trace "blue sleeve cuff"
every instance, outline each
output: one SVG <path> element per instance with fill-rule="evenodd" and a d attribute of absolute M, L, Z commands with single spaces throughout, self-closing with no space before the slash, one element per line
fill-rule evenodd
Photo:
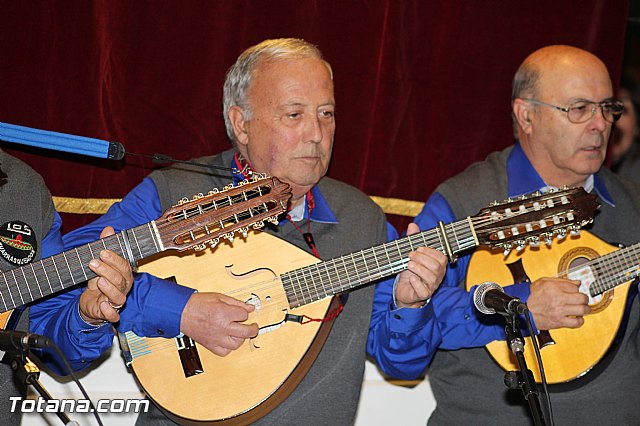
<path fill-rule="evenodd" d="M 394 333 L 407 334 L 412 334 L 417 332 L 425 327 L 429 321 L 432 321 L 434 317 L 434 311 L 431 303 L 426 303 L 425 305 L 419 308 L 397 308 L 391 307 L 390 326 L 390 331 Z"/>
<path fill-rule="evenodd" d="M 151 327 L 156 326 L 155 332 L 160 336 L 171 337 L 177 336 L 180 332 L 181 315 L 189 299 L 195 291 L 194 289 L 175 284 L 164 280 L 159 280 L 148 294 L 147 306 L 154 308 L 146 310 L 148 317 L 144 319 L 149 322 Z"/>
<path fill-rule="evenodd" d="M 126 303 L 121 312 L 121 319 L 118 331 L 132 331 L 140 336 L 149 337 L 174 337 L 180 334 L 181 315 L 187 302 L 195 290 L 145 273 L 136 274 L 135 281 Z"/>
<path fill-rule="evenodd" d="M 110 322 L 104 322 L 96 325 L 90 324 L 83 319 L 80 313 L 79 306 L 79 299 L 76 299 L 68 321 L 68 330 L 72 333 L 79 333 L 80 336 L 86 336 L 90 339 L 96 340 L 106 334 L 113 338 L 113 329 Z"/>

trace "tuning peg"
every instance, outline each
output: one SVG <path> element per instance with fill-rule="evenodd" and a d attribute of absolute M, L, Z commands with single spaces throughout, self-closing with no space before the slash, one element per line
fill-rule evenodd
<path fill-rule="evenodd" d="M 570 226 L 570 234 L 573 236 L 577 236 L 580 234 L 580 230 L 581 230 L 580 226 L 575 224 Z"/>
<path fill-rule="evenodd" d="M 516 251 L 519 252 L 520 252 L 525 249 L 526 245 L 526 241 L 524 240 L 517 240 L 515 244 L 516 244 Z"/>
<path fill-rule="evenodd" d="M 567 234 L 567 229 L 565 228 L 561 228 L 554 231 L 556 233 L 558 241 L 559 240 L 561 240 L 565 238 Z"/>
<path fill-rule="evenodd" d="M 512 249 L 512 245 L 511 243 L 507 243 L 503 245 L 503 256 L 506 258 L 510 253 Z"/>
<path fill-rule="evenodd" d="M 232 189 L 234 186 L 232 184 L 228 184 L 230 185 L 227 185 L 223 187 L 223 191 L 226 191 Z"/>
<path fill-rule="evenodd" d="M 189 200 L 187 197 L 184 197 L 178 201 L 177 205 L 181 205 L 186 203 L 190 201 Z"/>
<path fill-rule="evenodd" d="M 244 228 L 240 228 L 239 231 L 245 239 L 247 238 L 248 234 L 248 227 L 242 227 Z"/>
<path fill-rule="evenodd" d="M 231 243 L 233 243 L 234 239 L 234 233 L 232 232 L 225 234 L 222 236 L 229 241 Z"/>
<path fill-rule="evenodd" d="M 212 249 L 216 247 L 218 245 L 219 241 L 219 239 L 217 238 L 207 241 Z"/>
<path fill-rule="evenodd" d="M 492 201 L 494 202 L 489 203 L 490 208 L 491 207 L 498 206 L 499 204 L 500 203 L 496 200 Z"/>
<path fill-rule="evenodd" d="M 529 238 L 529 245 L 532 247 L 539 247 L 540 243 L 540 238 L 537 236 L 533 236 Z"/>
<path fill-rule="evenodd" d="M 551 246 L 553 237 L 552 238 L 552 234 L 548 233 L 545 233 L 543 236 L 544 241 L 547 246 Z"/>
<path fill-rule="evenodd" d="M 253 224 L 254 229 L 259 229 L 263 227 L 264 226 L 264 222 L 261 220 L 262 221 L 258 221 Z"/>
<path fill-rule="evenodd" d="M 206 249 L 206 244 L 198 244 L 193 247 L 195 251 L 201 251 L 205 249 Z"/>
<path fill-rule="evenodd" d="M 277 226 L 279 223 L 277 217 L 273 216 L 269 217 L 266 219 L 271 223 Z"/>

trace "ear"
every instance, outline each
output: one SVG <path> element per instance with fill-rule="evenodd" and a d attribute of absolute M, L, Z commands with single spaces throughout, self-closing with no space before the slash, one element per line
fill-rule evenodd
<path fill-rule="evenodd" d="M 243 145 L 248 145 L 248 135 L 247 128 L 248 122 L 245 118 L 245 112 L 241 107 L 237 106 L 232 106 L 229 110 L 229 119 L 233 129 L 238 144 Z"/>
<path fill-rule="evenodd" d="M 534 110 L 531 104 L 519 98 L 514 100 L 512 107 L 512 112 L 518 125 L 522 131 L 526 134 L 531 134 L 532 121 L 534 113 Z"/>

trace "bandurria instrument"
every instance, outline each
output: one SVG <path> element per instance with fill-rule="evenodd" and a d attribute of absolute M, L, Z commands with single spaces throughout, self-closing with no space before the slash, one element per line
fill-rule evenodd
<path fill-rule="evenodd" d="M 264 232 L 255 232 L 247 239 L 217 246 L 215 250 L 190 254 L 161 255 L 147 261 L 140 269 L 162 278 L 173 277 L 179 283 L 204 291 L 220 292 L 255 305 L 256 309 L 249 317 L 248 322 L 256 322 L 260 328 L 259 335 L 225 357 L 215 355 L 184 336 L 172 339 L 140 337 L 129 331 L 121 341 L 125 354 L 141 387 L 174 420 L 180 423 L 217 422 L 228 424 L 248 424 L 264 416 L 292 392 L 312 365 L 330 331 L 331 322 L 307 322 L 304 318 L 324 318 L 333 307 L 334 295 L 398 273 L 406 269 L 410 252 L 423 245 L 443 251 L 452 262 L 460 252 L 484 245 L 508 249 L 513 245 L 521 246 L 575 230 L 590 222 L 597 207 L 594 196 L 581 189 L 568 190 L 509 201 L 482 209 L 477 215 L 380 245 L 329 260 L 323 261 L 281 239 Z"/>

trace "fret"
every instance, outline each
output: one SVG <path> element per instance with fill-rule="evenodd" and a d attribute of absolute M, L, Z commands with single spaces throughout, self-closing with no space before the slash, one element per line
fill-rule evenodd
<path fill-rule="evenodd" d="M 61 288 L 65 288 L 63 280 L 59 270 L 57 266 L 57 263 L 55 259 L 56 258 L 55 256 L 51 258 L 52 263 L 56 272 Z"/>
<path fill-rule="evenodd" d="M 299 306 L 300 305 L 306 303 L 304 295 L 305 295 L 304 288 L 306 285 L 307 289 L 307 293 L 308 291 L 308 286 L 306 282 L 306 278 L 304 275 L 304 271 L 300 271 L 296 276 L 299 286 L 300 296 L 297 300 Z"/>
<path fill-rule="evenodd" d="M 344 269 L 346 277 L 350 281 L 352 280 L 350 272 L 346 264 L 346 260 L 345 262 L 346 257 L 344 256 L 343 255 L 340 259 L 342 260 L 342 268 Z"/>
<path fill-rule="evenodd" d="M 153 222 L 149 222 L 150 233 L 152 241 L 154 242 L 155 248 L 156 253 L 163 251 L 164 251 L 164 247 L 162 244 L 161 238 L 160 238 L 158 229 L 155 221 L 151 221 Z"/>
<path fill-rule="evenodd" d="M 92 246 L 91 244 L 87 244 L 88 249 L 89 247 L 89 252 L 92 259 L 98 259 L 99 257 L 99 253 L 97 258 L 94 253 L 93 254 Z"/>
<path fill-rule="evenodd" d="M 378 276 L 382 277 L 382 270 L 378 261 L 378 258 L 376 254 L 376 247 L 372 248 L 372 254 L 376 264 L 376 269 L 378 272 Z"/>
<path fill-rule="evenodd" d="M 302 284 L 300 280 L 300 278 L 297 271 L 296 272 L 294 277 L 295 279 L 294 285 L 293 287 L 295 298 L 294 300 L 296 304 L 295 306 L 300 306 L 300 301 L 302 298 Z"/>
<path fill-rule="evenodd" d="M 395 244 L 397 252 L 398 252 L 398 260 L 402 262 L 402 260 L 404 256 L 403 252 L 400 250 L 399 241 L 400 240 L 395 240 L 393 243 Z M 399 270 L 401 270 L 400 268 Z"/>
<path fill-rule="evenodd" d="M 28 278 L 27 278 L 25 270 L 26 268 L 23 267 L 19 269 L 21 270 L 21 271 L 25 281 L 25 284 L 28 284 L 29 282 Z M 27 288 L 29 295 L 30 298 L 29 298 L 28 302 L 33 301 L 34 299 L 29 285 L 24 286 Z M 21 295 L 21 299 L 22 297 L 22 289 L 18 288 L 20 289 L 18 289 Z"/>
<path fill-rule="evenodd" d="M 317 265 L 318 264 L 315 264 L 311 266 L 316 268 L 316 274 L 309 273 L 313 287 L 314 292 L 315 296 L 312 296 L 312 300 L 318 300 L 320 299 L 319 294 L 320 296 L 320 293 L 318 289 L 318 285 L 316 284 L 316 280 L 314 279 L 314 275 L 315 275 L 316 278 L 321 279 L 321 277 L 319 269 Z"/>
<path fill-rule="evenodd" d="M 301 300 L 305 303 L 306 303 L 304 296 L 307 295 L 309 295 L 310 291 L 310 288 L 306 277 L 305 274 L 306 271 L 302 271 L 302 277 L 304 285 L 306 288 L 306 294 L 305 292 L 301 292 L 303 297 L 302 298 Z M 302 286 L 301 289 L 302 291 Z"/>
<path fill-rule="evenodd" d="M 15 269 L 11 271 L 14 279 L 15 285 L 15 289 L 17 290 L 23 305 L 25 303 L 22 297 L 22 295 L 20 291 L 20 288 L 17 277 L 15 274 Z M 18 306 L 16 305 L 15 305 L 15 301 L 13 306 Z M 11 293 L 11 287 L 10 289 L 10 295 Z M 12 296 L 12 301 L 14 300 Z"/>
<path fill-rule="evenodd" d="M 455 223 L 453 223 L 448 225 L 449 229 L 449 233 L 451 234 L 455 244 L 455 247 L 452 246 L 452 241 L 448 237 L 449 244 L 451 248 L 453 254 L 457 253 L 461 250 L 459 248 L 460 246 L 458 236 L 456 232 L 456 230 L 454 226 Z M 447 226 L 445 226 L 446 230 Z"/>
<path fill-rule="evenodd" d="M 40 285 L 37 274 L 35 270 L 34 262 L 29 264 L 30 265 L 34 278 L 34 284 L 36 284 L 40 293 L 40 298 L 44 297 L 44 294 Z M 41 265 L 39 261 L 35 263 L 39 266 Z M 34 300 L 36 299 L 31 299 Z"/>
<path fill-rule="evenodd" d="M 331 260 L 332 265 L 335 272 L 337 284 L 338 288 L 343 289 L 343 283 L 345 282 L 349 283 L 353 281 L 352 276 L 350 272 L 347 268 L 344 258 L 338 258 Z M 328 296 L 331 293 L 327 293 Z"/>
<path fill-rule="evenodd" d="M 332 282 L 331 275 L 328 267 L 327 262 L 321 262 L 320 265 L 323 265 L 325 269 L 325 273 L 327 278 L 327 280 L 330 284 Z M 323 282 L 323 297 L 326 297 L 327 295 L 327 290 Z M 334 281 L 339 281 L 339 277 L 336 276 Z"/>
<path fill-rule="evenodd" d="M 351 259 L 351 263 L 353 263 L 354 268 L 354 272 L 356 275 L 354 281 L 359 282 L 360 282 L 360 274 L 358 270 L 357 264 L 354 255 L 354 253 L 352 253 L 349 255 Z"/>
<path fill-rule="evenodd" d="M 281 280 L 285 289 L 290 305 L 290 307 L 293 307 L 291 301 L 292 301 L 295 294 L 291 280 L 291 276 L 290 274 L 286 274 L 282 276 L 281 275 Z"/>
<path fill-rule="evenodd" d="M 4 289 L 8 291 L 9 287 L 8 282 L 6 276 L 6 274 L 2 273 L 2 276 L 4 280 L 5 284 L 4 288 L 0 290 L 0 297 L 2 300 L 3 305 L 5 310 L 9 310 L 10 309 L 9 306 L 8 306 L 3 293 L 4 293 Z M 12 307 L 16 305 L 14 303 L 14 305 Z"/>
<path fill-rule="evenodd" d="M 137 260 L 144 258 L 144 256 L 140 247 L 137 236 L 135 232 L 135 229 L 132 229 L 130 233 L 132 235 L 139 253 L 139 259 Z"/>
<path fill-rule="evenodd" d="M 307 270 L 303 271 L 302 277 L 306 288 L 306 292 L 304 293 L 303 294 L 302 302 L 305 304 L 309 303 L 313 300 L 311 296 L 312 288 L 312 283 L 310 286 L 309 280 L 312 276 L 311 272 L 308 268 Z"/>
<path fill-rule="evenodd" d="M 388 244 L 383 244 L 382 247 L 387 259 L 388 265 L 391 269 L 392 273 L 393 272 L 393 268 L 391 259 L 389 255 L 389 251 L 387 249 Z"/>
<path fill-rule="evenodd" d="M 295 306 L 294 307 L 300 306 L 300 301 L 302 298 L 302 284 L 300 281 L 299 275 L 298 274 L 298 270 L 296 270 L 295 273 L 295 278 L 296 282 L 293 287 L 295 297 L 294 302 L 295 302 Z M 299 296 L 298 294 L 298 289 L 300 294 Z M 297 288 L 296 286 L 297 283 Z"/>
<path fill-rule="evenodd" d="M 44 262 L 45 262 L 46 259 L 41 262 L 43 271 L 45 276 L 45 278 L 49 286 L 51 292 L 48 294 L 52 294 L 54 293 L 54 289 L 53 288 L 47 272 L 47 268 Z"/>
<path fill-rule="evenodd" d="M 339 280 L 340 278 L 340 274 L 337 267 L 337 262 L 336 260 L 332 260 L 331 262 L 335 271 L 336 275 L 336 279 Z M 347 278 L 348 280 L 348 275 Z"/>
<path fill-rule="evenodd" d="M 153 232 L 155 231 L 154 221 L 147 223 L 149 235 L 151 240 L 154 245 L 154 249 L 156 253 L 157 253 L 163 250 L 162 249 L 158 244 L 157 232 Z M 207 233 L 209 233 L 208 231 L 207 229 Z"/>
<path fill-rule="evenodd" d="M 362 256 L 367 275 L 367 281 L 370 281 L 371 277 L 371 275 L 368 267 L 367 260 L 364 255 L 364 251 L 361 251 Z"/>
<path fill-rule="evenodd" d="M 84 271 L 82 259 L 81 258 L 79 252 L 77 248 L 72 249 L 74 250 L 79 262 L 81 271 L 82 271 L 84 277 L 84 281 L 87 281 L 88 279 L 88 278 L 85 271 Z"/>
<path fill-rule="evenodd" d="M 296 284 L 294 280 L 296 278 L 294 274 L 290 273 L 286 275 L 289 277 L 290 289 L 292 293 L 292 295 L 290 298 L 290 305 L 293 307 L 298 306 L 297 304 L 294 306 L 293 302 L 297 302 L 298 299 L 296 287 L 295 286 Z"/>
<path fill-rule="evenodd" d="M 120 239 L 121 233 L 117 233 L 119 234 L 116 234 L 116 240 L 118 243 L 119 250 L 120 254 L 125 258 L 126 261 L 127 256 L 125 255 L 125 251 L 123 247 L 122 243 Z M 105 250 L 107 249 L 104 239 L 101 239 L 102 243 Z"/>
<path fill-rule="evenodd" d="M 69 272 L 69 275 L 73 284 L 77 284 L 76 283 L 72 274 L 71 268 L 70 268 L 68 260 L 66 256 L 66 252 L 62 252 L 61 254 L 64 260 L 67 267 L 67 271 Z M 64 286 L 63 287 L 64 289 Z"/>

